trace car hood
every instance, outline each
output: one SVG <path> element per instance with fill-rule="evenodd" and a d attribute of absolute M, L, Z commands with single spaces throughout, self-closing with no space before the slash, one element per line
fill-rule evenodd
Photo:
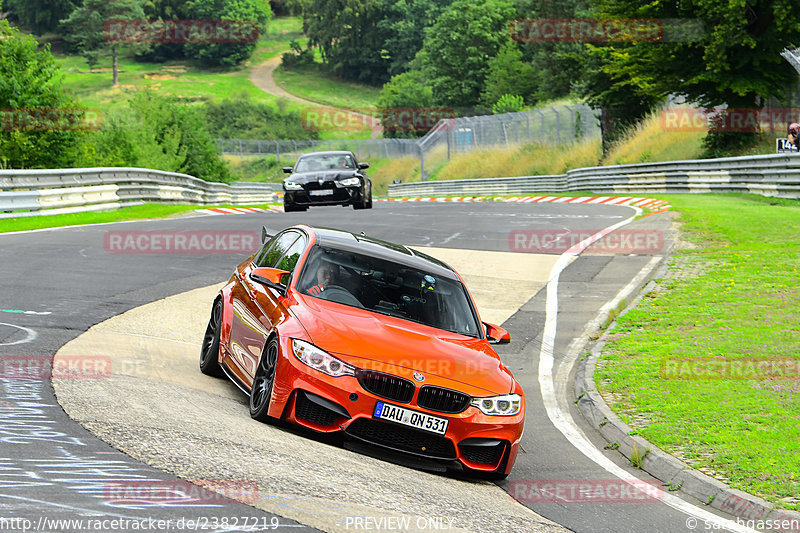
<path fill-rule="evenodd" d="M 415 372 L 424 375 L 427 384 L 449 387 L 472 395 L 503 394 L 510 392 L 514 386 L 514 378 L 485 339 L 477 339 L 352 307 L 303 295 L 297 295 L 300 305 L 292 306 L 292 310 L 310 336 L 313 344 L 357 367 L 390 373 L 411 379 Z"/>
<path fill-rule="evenodd" d="M 323 182 L 338 181 L 356 176 L 361 177 L 363 176 L 355 170 L 329 170 L 325 171 L 318 171 L 302 173 L 294 173 L 287 179 L 298 184 L 304 184 L 322 180 Z"/>

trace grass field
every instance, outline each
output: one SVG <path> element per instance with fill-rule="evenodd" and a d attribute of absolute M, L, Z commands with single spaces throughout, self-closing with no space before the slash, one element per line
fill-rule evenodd
<path fill-rule="evenodd" d="M 79 225 L 94 224 L 135 220 L 166 218 L 179 215 L 196 210 L 204 208 L 204 206 L 194 205 L 180 205 L 147 204 L 139 206 L 127 207 L 114 210 L 94 212 L 54 215 L 36 216 L 0 219 L 0 233 Z M 259 205 L 250 207 L 265 207 L 265 205 Z M 232 206 L 215 206 L 219 207 L 234 207 Z"/>
<path fill-rule="evenodd" d="M 271 95 L 259 89 L 249 79 L 253 68 L 272 57 L 277 56 L 288 50 L 290 41 L 295 39 L 304 44 L 306 39 L 302 36 L 302 23 L 298 17 L 287 17 L 272 20 L 262 35 L 251 58 L 238 68 L 230 69 L 201 67 L 188 61 L 170 61 L 162 63 L 148 63 L 138 62 L 123 54 L 119 58 L 119 84 L 112 87 L 111 54 L 101 58 L 100 67 L 90 71 L 84 59 L 79 56 L 54 54 L 64 73 L 64 87 L 74 93 L 84 105 L 98 112 L 101 116 L 104 111 L 125 105 L 126 97 L 137 91 L 148 88 L 163 94 L 177 96 L 188 102 L 218 101 L 245 93 L 255 102 L 262 102 L 275 106 L 279 103 L 288 110 L 299 111 L 309 106 Z M 366 139 L 371 135 L 368 129 L 354 131 L 347 131 L 319 130 L 320 137 L 324 139 Z M 352 91 L 357 95 L 361 94 L 356 87 L 317 75 L 315 83 L 324 83 L 327 92 L 347 95 Z M 348 100 L 344 96 L 340 101 Z"/>
<path fill-rule="evenodd" d="M 672 195 L 667 197 L 684 222 L 685 237 L 690 244 L 676 255 L 668 278 L 659 280 L 657 288 L 646 295 L 639 306 L 620 318 L 606 347 L 594 378 L 614 410 L 644 438 L 705 472 L 714 475 L 741 490 L 756 494 L 790 509 L 800 509 L 800 328 L 796 317 L 800 316 L 800 203 L 792 200 L 779 200 L 749 195 Z M 762 360 L 776 360 L 777 367 Z"/>
<path fill-rule="evenodd" d="M 381 88 L 338 79 L 327 74 L 320 63 L 316 63 L 311 67 L 287 70 L 280 66 L 274 73 L 274 78 L 277 83 L 288 92 L 299 97 L 333 107 L 349 109 L 362 113 L 369 114 L 374 111 Z"/>

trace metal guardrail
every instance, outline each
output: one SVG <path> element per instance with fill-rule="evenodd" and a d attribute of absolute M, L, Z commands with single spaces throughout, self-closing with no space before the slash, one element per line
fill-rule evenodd
<path fill-rule="evenodd" d="M 225 204 L 241 205 L 271 202 L 277 199 L 275 192 L 280 190 L 280 184 L 266 183 L 240 183 L 230 184 L 208 182 L 189 175 L 137 168 L 87 168 L 81 169 L 38 170 L 0 170 L 0 218 L 5 218 L 68 213 L 106 209 L 149 203 L 185 203 L 202 205 Z"/>
<path fill-rule="evenodd" d="M 587 191 L 605 194 L 637 194 L 719 192 L 745 192 L 777 197 L 800 198 L 800 156 L 782 154 L 700 160 L 666 162 L 584 168 L 572 170 L 563 175 L 535 176 L 418 182 L 389 185 L 389 197 L 410 196 L 529 195 L 541 193 L 557 193 Z"/>

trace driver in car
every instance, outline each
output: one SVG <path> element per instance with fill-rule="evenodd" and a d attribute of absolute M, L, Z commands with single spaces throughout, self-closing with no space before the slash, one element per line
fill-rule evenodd
<path fill-rule="evenodd" d="M 336 284 L 337 273 L 338 267 L 330 262 L 323 261 L 317 271 L 316 274 L 317 285 L 312 286 L 307 292 L 312 295 L 318 295 L 324 291 L 326 287 Z"/>

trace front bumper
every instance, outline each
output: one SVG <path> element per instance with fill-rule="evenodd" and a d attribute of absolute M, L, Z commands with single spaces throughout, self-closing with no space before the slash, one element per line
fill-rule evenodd
<path fill-rule="evenodd" d="M 457 414 L 439 412 L 416 406 L 416 396 L 408 403 L 396 402 L 376 395 L 364 389 L 356 377 L 346 376 L 335 378 L 311 369 L 293 357 L 284 357 L 277 371 L 271 415 L 320 432 L 342 432 L 350 438 L 389 450 L 446 463 L 455 461 L 472 470 L 505 473 L 510 472 L 516 457 L 524 425 L 524 404 L 519 414 L 511 417 L 488 416 L 472 406 Z M 448 419 L 448 428 L 443 436 L 371 417 L 378 401 Z M 291 354 L 290 340 L 282 339 L 282 354 Z"/>
<path fill-rule="evenodd" d="M 299 190 L 284 191 L 284 204 L 292 204 L 300 206 L 349 205 L 362 201 L 362 191 L 360 186 L 354 186 L 352 187 L 322 188 L 311 189 L 307 188 Z M 330 190 L 333 194 L 323 195 L 315 195 L 313 193 L 321 190 Z"/>

